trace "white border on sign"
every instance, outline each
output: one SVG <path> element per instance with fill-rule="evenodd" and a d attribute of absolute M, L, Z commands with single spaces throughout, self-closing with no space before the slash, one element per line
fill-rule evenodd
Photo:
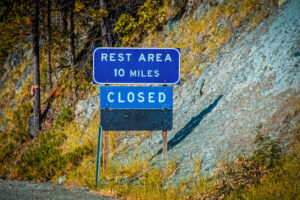
<path fill-rule="evenodd" d="M 180 51 L 178 49 L 174 48 L 131 48 L 113 47 L 98 47 L 94 50 L 93 51 L 93 82 L 96 82 L 96 84 L 150 84 L 157 84 L 176 85 L 179 81 L 180 83 Z M 163 83 L 156 82 L 158 83 L 143 83 L 139 82 L 139 83 L 134 82 L 120 83 L 122 82 L 114 83 L 100 83 L 95 80 L 94 73 L 95 65 L 94 67 L 95 61 L 94 63 L 95 55 L 94 57 L 95 52 L 99 49 L 144 49 L 148 50 L 147 49 L 151 50 L 155 49 L 162 50 L 176 50 L 179 55 L 179 61 L 178 80 L 176 82 L 172 83 Z"/>

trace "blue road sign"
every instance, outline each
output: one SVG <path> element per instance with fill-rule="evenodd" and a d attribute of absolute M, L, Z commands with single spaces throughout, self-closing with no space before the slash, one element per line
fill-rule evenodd
<path fill-rule="evenodd" d="M 172 109 L 173 105 L 173 87 L 144 87 L 138 86 L 134 87 L 124 86 L 105 86 L 100 88 L 100 108 L 103 109 L 107 108 L 124 109 L 154 109 L 163 108 Z"/>
<path fill-rule="evenodd" d="M 179 49 L 173 48 L 94 48 L 93 55 L 93 84 L 127 84 L 131 83 L 138 84 L 180 84 L 180 53 Z"/>

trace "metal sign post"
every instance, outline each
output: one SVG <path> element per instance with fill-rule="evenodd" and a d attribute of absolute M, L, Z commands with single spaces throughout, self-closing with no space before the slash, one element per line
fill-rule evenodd
<path fill-rule="evenodd" d="M 101 150 L 102 134 L 102 128 L 100 125 L 99 127 L 98 140 L 97 151 L 96 166 L 96 185 L 99 186 L 99 178 L 100 166 Z"/>

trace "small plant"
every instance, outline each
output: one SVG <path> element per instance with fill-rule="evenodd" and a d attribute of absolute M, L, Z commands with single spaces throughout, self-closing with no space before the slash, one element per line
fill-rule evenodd
<path fill-rule="evenodd" d="M 128 14 L 123 14 L 119 17 L 118 21 L 115 26 L 114 30 L 121 34 L 121 39 L 123 43 L 127 43 L 131 41 L 129 40 L 132 40 L 132 34 L 136 28 L 137 28 L 138 24 L 135 19 L 135 18 Z"/>
<path fill-rule="evenodd" d="M 28 179 L 36 179 L 44 181 L 49 180 L 55 175 L 64 169 L 65 165 L 66 165 L 66 161 L 59 148 L 65 139 L 64 134 L 50 132 L 48 133 L 40 134 L 36 142 L 34 142 L 27 146 L 25 150 L 22 153 L 19 161 L 17 167 L 17 176 Z"/>
<path fill-rule="evenodd" d="M 279 146 L 279 142 L 271 140 L 269 136 L 265 136 L 261 134 L 261 130 L 262 126 L 261 124 L 256 128 L 257 134 L 254 143 L 256 147 L 253 155 L 251 159 L 260 165 L 264 165 L 267 169 L 274 168 L 278 163 L 282 155 L 282 152 Z"/>
<path fill-rule="evenodd" d="M 71 106 L 66 106 L 68 107 L 63 108 L 60 113 L 57 117 L 55 123 L 56 127 L 60 127 L 64 126 L 64 125 L 72 120 L 72 116 L 73 112 L 72 111 Z"/>
<path fill-rule="evenodd" d="M 271 169 L 278 165 L 280 160 L 282 156 L 281 150 L 278 143 L 274 141 L 270 140 L 270 137 L 261 135 L 262 124 L 259 124 L 256 129 L 257 133 L 254 143 L 256 147 L 254 152 L 252 156 L 248 158 L 241 156 L 233 162 L 228 162 L 221 164 L 217 174 L 217 189 L 220 195 L 230 196 L 233 191 L 236 194 L 248 187 L 259 183 L 269 174 Z"/>
<path fill-rule="evenodd" d="M 10 134 L 17 143 L 22 143 L 26 141 L 29 137 L 30 136 L 27 127 L 27 120 L 31 114 L 32 108 L 30 104 L 27 104 L 25 103 L 20 106 L 22 107 L 13 112 L 13 119 L 15 126 L 11 133 Z"/>
<path fill-rule="evenodd" d="M 300 199 L 300 195 L 299 191 L 300 185 L 300 181 L 299 177 L 300 171 L 300 160 L 299 162 L 300 154 L 300 136 L 299 138 L 300 130 L 300 124 L 298 124 L 298 127 L 295 132 L 293 141 L 289 151 L 289 155 L 281 155 L 280 160 L 276 159 L 274 168 L 270 169 L 270 173 L 263 179 L 257 184 L 252 185 L 241 192 L 232 192 L 232 199 L 273 199 Z M 258 139 L 261 141 L 261 138 Z"/>
<path fill-rule="evenodd" d="M 73 152 L 70 152 L 66 154 L 66 159 L 67 163 L 71 164 L 72 168 L 75 168 L 80 165 L 80 164 L 85 156 L 88 156 L 94 153 L 95 151 L 95 149 L 92 149 L 92 145 L 87 144 L 87 145 L 77 147 Z"/>
<path fill-rule="evenodd" d="M 123 14 L 119 17 L 118 21 L 115 26 L 114 30 L 118 32 L 121 36 L 121 40 L 123 45 L 132 46 L 137 44 L 144 36 L 153 32 L 158 29 L 162 29 L 162 24 L 166 15 L 164 11 L 160 8 L 164 5 L 160 1 L 156 0 L 155 1 L 151 0 L 146 0 L 144 4 L 138 9 L 137 16 L 136 18 L 128 14 Z"/>
<path fill-rule="evenodd" d="M 1 143 L 0 150 L 0 171 L 2 167 L 1 165 L 2 165 L 11 159 L 11 157 L 13 154 L 16 147 L 16 145 L 12 142 L 7 143 L 9 144 L 5 144 Z"/>

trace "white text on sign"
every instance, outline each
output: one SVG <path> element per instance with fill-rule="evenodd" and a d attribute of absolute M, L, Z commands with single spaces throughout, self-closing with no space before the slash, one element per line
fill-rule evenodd
<path fill-rule="evenodd" d="M 159 70 L 131 70 L 133 69 L 129 70 L 129 73 L 130 77 L 144 77 L 142 78 L 149 77 L 159 77 L 160 73 L 159 74 Z M 117 77 L 121 77 L 121 78 L 125 76 L 126 72 L 125 69 L 121 68 L 119 69 L 115 68 L 114 71 L 114 76 Z"/>
<path fill-rule="evenodd" d="M 163 92 L 157 92 L 159 93 L 154 92 L 150 92 L 146 94 L 144 92 L 140 92 L 136 94 L 133 92 L 129 92 L 126 94 L 119 92 L 117 94 L 113 92 L 109 92 L 107 95 L 107 98 L 108 102 L 113 103 L 116 101 L 119 103 L 145 103 L 143 102 L 152 103 L 164 103 L 166 100 L 166 94 Z"/>
<path fill-rule="evenodd" d="M 161 53 L 154 54 L 152 53 L 147 54 L 141 53 L 138 57 L 138 61 L 141 62 L 172 62 L 172 59 L 169 53 L 165 55 Z M 101 62 L 130 62 L 130 61 L 132 54 L 130 53 L 101 53 Z"/>

